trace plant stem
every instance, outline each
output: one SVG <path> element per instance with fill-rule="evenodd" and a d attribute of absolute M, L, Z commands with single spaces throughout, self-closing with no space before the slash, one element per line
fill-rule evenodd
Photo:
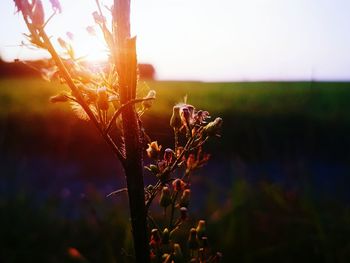
<path fill-rule="evenodd" d="M 125 149 L 126 159 L 123 166 L 125 171 L 128 191 L 130 212 L 135 253 L 136 262 L 149 262 L 149 252 L 147 228 L 147 217 L 145 205 L 143 174 L 142 144 L 140 124 L 135 108 L 135 104 L 131 103 L 124 108 L 121 114 L 122 118 L 123 134 Z M 114 40 L 117 44 L 116 53 L 114 57 L 119 79 L 120 99 L 122 105 L 126 104 L 130 101 L 135 99 L 136 94 L 137 74 L 136 45 L 136 38 L 130 38 L 130 0 L 114 0 L 113 20 L 114 28 L 118 28 L 114 33 Z"/>

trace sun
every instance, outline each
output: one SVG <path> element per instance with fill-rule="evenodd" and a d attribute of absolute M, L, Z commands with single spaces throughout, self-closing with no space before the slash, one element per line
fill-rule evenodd
<path fill-rule="evenodd" d="M 76 57 L 88 62 L 106 61 L 108 58 L 108 52 L 109 52 L 107 47 L 101 39 L 97 37 L 85 36 L 83 36 L 85 35 L 74 38 L 72 42 L 72 46 L 74 50 L 75 54 Z"/>

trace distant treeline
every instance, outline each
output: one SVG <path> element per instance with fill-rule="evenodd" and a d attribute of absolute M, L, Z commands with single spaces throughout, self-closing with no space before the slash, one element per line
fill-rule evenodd
<path fill-rule="evenodd" d="M 0 78 L 11 77 L 40 77 L 41 75 L 40 68 L 46 68 L 53 64 L 50 60 L 21 61 L 17 60 L 13 62 L 6 62 L 0 59 Z M 139 74 L 140 79 L 154 79 L 156 74 L 155 69 L 152 64 L 139 64 L 138 66 Z"/>

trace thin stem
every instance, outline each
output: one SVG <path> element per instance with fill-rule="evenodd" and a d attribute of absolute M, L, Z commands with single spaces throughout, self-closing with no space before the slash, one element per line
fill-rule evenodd
<path fill-rule="evenodd" d="M 104 132 L 102 128 L 91 109 L 85 101 L 80 91 L 73 81 L 71 76 L 53 46 L 50 40 L 45 31 L 42 28 L 39 32 L 41 37 L 46 45 L 48 50 L 60 71 L 67 84 L 72 91 L 73 94 L 76 98 L 78 102 L 82 107 L 94 125 L 98 130 L 104 139 L 111 148 L 121 162 L 125 164 L 125 158 L 123 154 L 115 144 L 114 142 L 108 134 Z"/>
<path fill-rule="evenodd" d="M 127 106 L 138 103 L 145 101 L 152 100 L 155 98 L 144 98 L 142 99 L 135 99 L 131 100 L 128 102 L 124 104 L 116 110 L 108 124 L 106 129 L 105 130 L 106 133 L 109 133 L 114 123 L 118 117 Z"/>

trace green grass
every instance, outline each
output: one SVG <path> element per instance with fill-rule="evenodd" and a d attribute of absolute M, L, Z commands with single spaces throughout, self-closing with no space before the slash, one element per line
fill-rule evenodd
<path fill-rule="evenodd" d="M 151 111 L 152 114 L 161 115 L 168 113 L 173 105 L 182 101 L 184 96 L 188 94 L 188 102 L 202 109 L 206 109 L 216 114 L 220 113 L 237 114 L 252 114 L 257 116 L 284 115 L 301 115 L 317 119 L 328 120 L 347 119 L 350 111 L 350 83 L 320 83 L 298 82 L 262 82 L 240 83 L 213 83 L 191 82 L 173 82 L 147 81 L 147 86 L 157 91 L 157 99 Z M 0 117 L 10 113 L 25 113 L 44 114 L 52 110 L 67 110 L 69 106 L 53 105 L 48 102 L 49 97 L 66 88 L 57 82 L 49 83 L 39 79 L 0 79 Z M 141 91 L 146 86 L 142 80 L 140 85 Z"/>

